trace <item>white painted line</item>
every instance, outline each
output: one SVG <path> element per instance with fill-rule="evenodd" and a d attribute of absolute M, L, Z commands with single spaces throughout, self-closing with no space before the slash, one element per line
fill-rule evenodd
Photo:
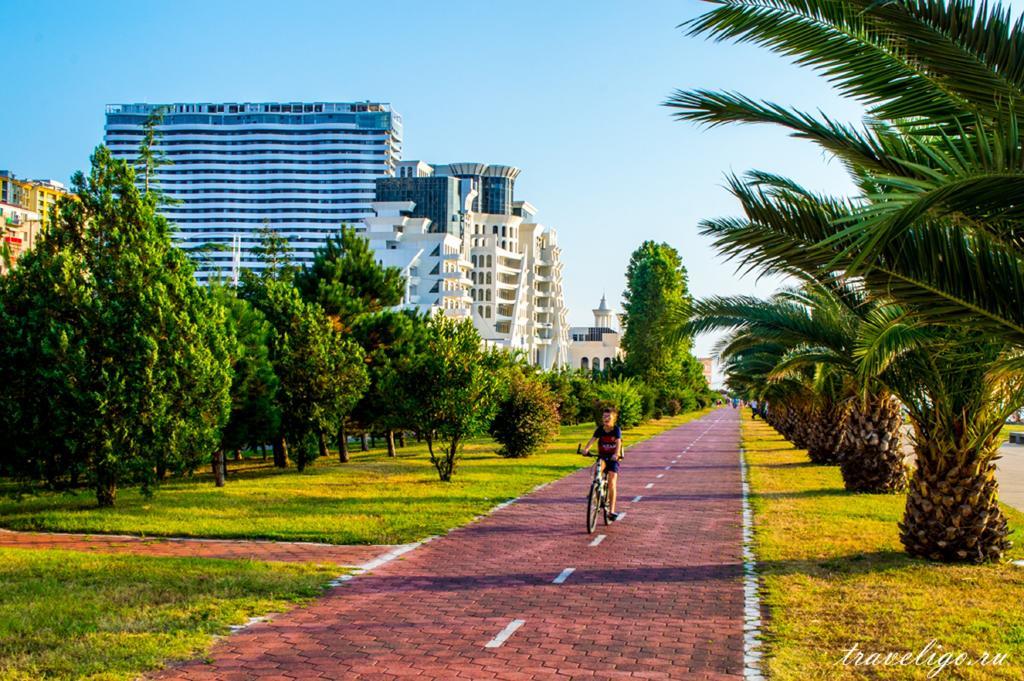
<path fill-rule="evenodd" d="M 632 501 L 634 503 L 639 502 L 642 498 L 643 497 L 639 495 L 635 497 L 634 498 Z"/>
<path fill-rule="evenodd" d="M 653 488 L 654 484 L 655 483 L 648 483 L 645 487 L 645 489 L 649 489 Z"/>
<path fill-rule="evenodd" d="M 358 566 L 358 570 L 363 572 L 375 569 L 416 548 L 433 538 L 432 536 L 423 542 L 417 542 L 399 546 L 392 550 L 368 562 Z"/>
<path fill-rule="evenodd" d="M 658 474 L 656 477 L 656 479 L 660 479 L 664 477 L 664 474 Z"/>
<path fill-rule="evenodd" d="M 552 584 L 560 584 L 564 583 L 569 576 L 575 571 L 575 568 L 569 567 L 571 568 L 566 568 L 553 580 Z"/>
<path fill-rule="evenodd" d="M 671 466 L 666 466 L 664 470 L 671 470 Z"/>
<path fill-rule="evenodd" d="M 753 514 L 749 499 L 749 486 L 747 468 L 743 449 L 740 449 L 740 463 L 742 498 L 742 546 L 744 601 L 744 679 L 751 681 L 763 681 L 764 677 L 761 666 L 761 606 L 758 592 L 759 582 L 753 543 Z"/>
<path fill-rule="evenodd" d="M 624 511 L 618 513 L 618 518 L 616 522 L 620 521 L 626 516 L 626 512 Z"/>
<path fill-rule="evenodd" d="M 607 536 L 603 534 L 598 534 L 592 541 L 588 546 L 594 547 L 599 545 Z"/>
<path fill-rule="evenodd" d="M 525 620 L 516 619 L 511 622 L 497 635 L 486 644 L 485 647 L 490 648 L 495 648 L 499 647 L 519 628 L 525 624 Z"/>

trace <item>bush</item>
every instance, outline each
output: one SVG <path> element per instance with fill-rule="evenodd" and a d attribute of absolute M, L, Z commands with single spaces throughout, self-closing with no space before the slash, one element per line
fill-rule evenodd
<path fill-rule="evenodd" d="M 611 408 L 616 410 L 618 414 L 618 424 L 624 429 L 638 425 L 643 419 L 643 406 L 641 393 L 636 382 L 628 378 L 625 378 L 607 382 L 598 386 L 597 391 L 597 400 L 593 414 L 596 426 L 601 424 L 601 414 L 604 408 Z"/>
<path fill-rule="evenodd" d="M 528 456 L 541 448 L 557 434 L 559 422 L 558 406 L 555 398 L 550 391 L 543 383 L 520 376 L 514 376 L 509 387 L 508 393 L 499 405 L 498 412 L 491 425 L 490 432 L 493 438 L 502 445 L 499 455 L 510 458 L 519 458 Z"/>
<path fill-rule="evenodd" d="M 666 410 L 670 416 L 676 416 L 682 412 L 682 407 L 679 400 L 673 398 L 668 400 L 666 404 Z"/>
<path fill-rule="evenodd" d="M 653 414 L 653 418 L 656 420 L 660 420 L 662 419 L 664 415 L 661 409 L 659 408 L 655 408 Z"/>

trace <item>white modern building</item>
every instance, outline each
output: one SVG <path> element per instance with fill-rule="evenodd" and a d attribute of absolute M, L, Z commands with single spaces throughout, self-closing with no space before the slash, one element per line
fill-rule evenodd
<path fill-rule="evenodd" d="M 621 358 L 624 354 L 620 346 L 621 334 L 615 328 L 615 315 L 608 306 L 603 295 L 599 307 L 592 310 L 594 317 L 594 325 L 590 327 L 573 327 L 569 330 L 570 342 L 569 348 L 570 366 L 575 369 L 592 370 L 606 370 L 612 360 Z"/>
<path fill-rule="evenodd" d="M 471 312 L 471 264 L 463 239 L 448 233 L 430 231 L 431 223 L 429 218 L 411 217 L 415 204 L 411 201 L 377 202 L 371 205 L 376 215 L 364 220 L 365 234 L 381 265 L 399 268 L 406 280 L 406 289 L 402 305 L 427 313 L 440 309 L 447 315 L 457 318 L 468 318 Z"/>
<path fill-rule="evenodd" d="M 214 272 L 227 277 L 235 266 L 256 269 L 260 266 L 250 251 L 265 223 L 289 240 L 297 265 L 311 264 L 314 252 L 343 224 L 355 224 L 372 215 L 370 204 L 375 200 L 375 179 L 394 175 L 401 153 L 402 127 L 400 116 L 387 103 L 359 102 L 115 104 L 106 107 L 105 143 L 116 157 L 135 161 L 146 123 L 154 112 L 163 111 L 156 150 L 172 163 L 158 167 L 155 178 L 161 188 L 175 203 L 162 209 L 178 230 L 176 235 L 184 248 L 212 246 L 197 276 L 203 282 Z"/>
<path fill-rule="evenodd" d="M 400 267 L 410 276 L 405 304 L 423 309 L 441 309 L 451 316 L 469 316 L 487 346 L 523 351 L 534 365 L 549 369 L 569 363 L 567 314 L 562 287 L 562 262 L 556 232 L 535 221 L 536 209 L 527 202 L 513 200 L 514 181 L 520 170 L 514 167 L 467 163 L 433 166 L 417 161 L 399 163 L 396 178 L 378 180 L 376 217 L 365 220 L 367 236 L 382 262 Z"/>

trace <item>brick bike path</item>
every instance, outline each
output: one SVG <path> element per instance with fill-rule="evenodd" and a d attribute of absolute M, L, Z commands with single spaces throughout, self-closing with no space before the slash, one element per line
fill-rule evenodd
<path fill-rule="evenodd" d="M 576 472 L 480 520 L 426 544 L 399 559 L 333 589 L 310 606 L 281 615 L 220 640 L 208 656 L 211 662 L 191 661 L 163 670 L 155 678 L 228 681 L 246 679 L 506 679 L 741 679 L 743 666 L 743 609 L 738 410 L 722 409 L 630 448 L 620 482 L 621 521 L 587 536 L 584 530 L 585 502 L 590 470 Z M 607 536 L 594 546 L 598 533 Z"/>
<path fill-rule="evenodd" d="M 39 549 L 58 549 L 112 554 L 125 553 L 136 555 L 162 557 L 186 557 L 228 559 L 248 559 L 275 562 L 303 562 L 360 566 L 398 547 L 392 546 L 356 545 L 334 545 L 300 542 L 144 537 L 121 535 L 98 535 L 10 531 L 0 529 L 0 548 Z"/>

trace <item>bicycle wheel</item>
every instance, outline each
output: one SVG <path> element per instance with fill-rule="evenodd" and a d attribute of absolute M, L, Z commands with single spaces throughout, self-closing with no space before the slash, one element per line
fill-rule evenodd
<path fill-rule="evenodd" d="M 596 526 L 597 516 L 601 503 L 598 486 L 595 482 L 591 487 L 588 495 L 587 504 L 587 533 L 593 533 Z"/>

